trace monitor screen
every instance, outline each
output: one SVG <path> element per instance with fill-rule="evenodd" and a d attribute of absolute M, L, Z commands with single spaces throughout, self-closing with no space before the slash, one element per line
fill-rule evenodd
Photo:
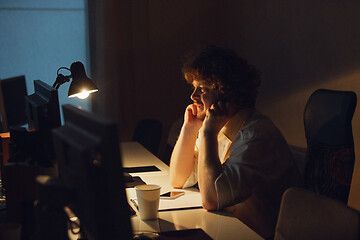
<path fill-rule="evenodd" d="M 35 80 L 34 85 L 35 93 L 25 97 L 25 103 L 28 120 L 28 129 L 30 133 L 33 133 L 36 143 L 33 143 L 33 157 L 36 162 L 45 167 L 52 167 L 53 165 L 54 153 L 51 130 L 61 126 L 58 95 L 58 91 L 40 80 Z"/>
<path fill-rule="evenodd" d="M 85 234 L 85 238 L 90 240 L 111 239 L 132 239 L 132 231 L 130 221 L 130 214 L 125 192 L 122 166 L 122 162 L 120 156 L 120 148 L 118 138 L 118 133 L 116 124 L 99 116 L 68 104 L 63 106 L 64 125 L 57 129 L 53 130 L 54 143 L 55 151 L 59 169 L 59 176 L 60 182 L 70 189 L 72 194 L 68 197 L 69 201 L 68 206 L 72 211 L 80 220 L 80 225 Z"/>
<path fill-rule="evenodd" d="M 27 94 L 27 90 L 26 85 L 25 76 L 20 76 L 1 80 L 0 83 L 0 106 L 2 121 L 2 125 L 3 131 L 8 131 L 10 126 L 16 126 L 26 124 L 27 120 L 25 108 L 25 97 Z"/>

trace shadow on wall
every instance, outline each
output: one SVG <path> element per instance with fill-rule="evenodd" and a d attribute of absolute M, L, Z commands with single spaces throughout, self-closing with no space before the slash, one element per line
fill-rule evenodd
<path fill-rule="evenodd" d="M 310 87 L 314 82 L 325 81 L 330 78 L 352 72 L 360 66 L 360 34 L 358 12 L 360 8 L 360 2 L 352 1 L 340 1 L 331 3 L 317 1 L 313 2 L 305 1 L 290 1 L 275 5 L 273 1 L 265 1 L 260 9 L 255 2 L 242 1 L 235 10 L 241 12 L 237 14 L 229 14 L 235 18 L 231 22 L 234 36 L 230 41 L 231 45 L 237 46 L 238 52 L 263 71 L 264 78 L 261 90 L 264 99 L 273 98 L 284 93 L 289 94 L 303 87 Z"/>
<path fill-rule="evenodd" d="M 229 33 L 233 36 L 229 40 L 229 46 L 237 49 L 238 53 L 248 60 L 263 72 L 263 83 L 259 90 L 258 108 L 265 114 L 270 117 L 283 133 L 288 143 L 296 147 L 306 148 L 303 115 L 305 105 L 312 92 L 320 88 L 339 90 L 352 90 L 360 97 L 360 33 L 358 12 L 360 11 L 360 1 L 353 0 L 341 1 L 280 1 L 271 0 L 269 1 L 231 1 L 231 6 L 228 10 Z M 360 188 L 360 174 L 357 174 L 360 162 L 360 111 L 356 108 L 352 122 L 356 159 L 352 187 L 348 203 L 359 210 Z M 303 154 L 300 150 L 298 158 L 302 164 Z"/>
<path fill-rule="evenodd" d="M 360 19 L 357 15 L 360 9 L 360 2 L 354 0 L 348 1 L 334 1 L 330 2 L 318 1 L 284 1 L 280 3 L 272 1 L 240 1 L 232 4 L 228 15 L 232 37 L 229 41 L 229 45 L 237 49 L 238 53 L 263 72 L 263 81 L 259 91 L 258 108 L 264 113 L 270 116 L 286 137 L 289 144 L 302 147 L 306 147 L 302 116 L 306 102 L 311 93 L 319 88 L 323 88 L 355 91 L 359 97 L 360 55 Z"/>

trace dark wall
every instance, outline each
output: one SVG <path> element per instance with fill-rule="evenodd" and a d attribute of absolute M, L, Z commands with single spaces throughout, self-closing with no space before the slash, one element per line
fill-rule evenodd
<path fill-rule="evenodd" d="M 206 1 L 187 1 L 146 1 L 135 1 L 132 8 L 133 10 L 133 50 L 134 96 L 137 96 L 133 102 L 136 114 L 135 118 L 140 119 L 144 117 L 151 117 L 160 119 L 166 124 L 172 124 L 177 118 L 182 117 L 184 109 L 189 101 L 190 88 L 183 79 L 181 72 L 181 57 L 190 49 L 206 41 L 218 43 L 224 42 L 226 38 L 224 11 L 224 5 L 217 1 L 210 2 Z"/>
<path fill-rule="evenodd" d="M 92 75 L 97 74 L 95 79 L 99 79 L 100 91 L 98 97 L 94 102 L 94 111 L 110 116 L 119 121 L 123 140 L 129 140 L 136 124 L 142 117 L 153 117 L 161 120 L 167 128 L 177 119 L 182 117 L 185 107 L 189 102 L 190 87 L 182 80 L 180 65 L 181 56 L 188 50 L 205 42 L 231 47 L 263 72 L 263 81 L 259 91 L 258 108 L 264 113 L 270 116 L 283 133 L 289 144 L 300 147 L 306 147 L 302 116 L 306 102 L 311 93 L 319 88 L 323 88 L 355 91 L 360 97 L 360 19 L 358 15 L 360 11 L 360 1 L 354 0 L 251 0 L 228 0 L 224 1 L 192 0 L 169 1 L 165 0 L 151 0 L 113 1 L 89 1 L 92 39 L 91 44 Z M 359 143 L 360 131 L 359 112 L 357 108 L 354 116 L 353 125 L 356 153 L 356 163 L 353 185 L 360 185 L 359 163 L 360 147 Z M 353 198 L 360 199 L 360 194 L 352 192 Z"/>
<path fill-rule="evenodd" d="M 263 81 L 260 91 L 258 106 L 261 110 L 271 116 L 284 133 L 289 143 L 298 146 L 306 146 L 303 132 L 302 113 L 307 99 L 314 90 L 321 87 L 327 88 L 358 91 L 359 86 L 357 77 L 359 73 L 360 59 L 360 19 L 358 15 L 360 8 L 360 1 L 275 1 L 270 1 L 233 1 L 233 7 L 229 8 L 229 32 L 231 32 L 230 45 L 235 48 L 263 71 Z"/>
<path fill-rule="evenodd" d="M 177 119 L 182 118 L 185 108 L 190 102 L 191 87 L 184 80 L 181 71 L 181 58 L 188 51 L 206 42 L 222 45 L 226 42 L 226 21 L 225 14 L 226 6 L 223 1 L 210 1 L 205 0 L 197 1 L 188 0 L 180 1 L 164 1 L 132 0 L 111 3 L 107 1 L 89 1 L 91 48 L 92 75 L 98 82 L 100 92 L 94 102 L 94 111 L 117 120 L 121 127 L 121 136 L 123 140 L 130 140 L 136 124 L 141 118 L 155 118 L 162 121 L 165 129 L 163 140 L 165 141 L 170 127 Z"/>
<path fill-rule="evenodd" d="M 276 0 L 262 0 L 244 1 L 228 1 L 228 11 L 229 46 L 235 48 L 238 52 L 263 71 L 263 80 L 258 99 L 258 108 L 264 113 L 270 116 L 283 133 L 289 144 L 299 147 L 306 147 L 305 133 L 303 127 L 303 111 L 307 100 L 313 91 L 319 88 L 354 91 L 360 98 L 360 19 L 357 15 L 360 11 L 360 2 L 355 0 L 317 0 L 313 1 L 307 0 L 286 1 Z M 355 145 L 356 161 L 349 204 L 360 210 L 360 123 L 359 106 L 357 106 L 353 120 L 353 130 Z"/>

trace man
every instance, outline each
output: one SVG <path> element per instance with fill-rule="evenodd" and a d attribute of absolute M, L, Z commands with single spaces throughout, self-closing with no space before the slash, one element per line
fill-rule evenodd
<path fill-rule="evenodd" d="M 288 187 L 297 185 L 299 175 L 286 142 L 282 135 L 270 119 L 258 112 L 255 108 L 257 89 L 260 84 L 260 72 L 230 50 L 214 46 L 206 46 L 195 54 L 189 56 L 183 66 L 184 77 L 194 88 L 191 98 L 193 103 L 188 106 L 185 112 L 184 121 L 179 137 L 172 153 L 170 165 L 171 185 L 176 188 L 184 188 L 193 186 L 197 183 L 201 194 L 204 208 L 208 210 L 220 210 L 225 209 L 233 214 L 264 237 L 270 237 L 274 232 L 282 193 Z"/>

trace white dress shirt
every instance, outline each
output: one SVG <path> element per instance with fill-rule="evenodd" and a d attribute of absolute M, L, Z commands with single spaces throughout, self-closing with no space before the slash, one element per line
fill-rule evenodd
<path fill-rule="evenodd" d="M 269 118 L 254 110 L 248 119 L 244 119 L 246 110 L 239 110 L 221 130 L 218 137 L 219 158 L 224 168 L 214 183 L 216 188 L 219 210 L 227 207 L 232 206 L 231 212 L 244 222 L 250 225 L 261 225 L 259 234 L 266 235 L 270 233 L 275 226 L 282 193 L 286 188 L 298 185 L 299 179 L 299 173 L 293 160 L 292 155 L 286 142 L 282 134 Z M 201 139 L 200 136 L 197 140 L 195 148 L 195 165 L 192 173 L 184 185 L 184 188 L 192 186 L 197 183 L 197 157 Z M 256 230 L 259 226 L 249 226 Z"/>

